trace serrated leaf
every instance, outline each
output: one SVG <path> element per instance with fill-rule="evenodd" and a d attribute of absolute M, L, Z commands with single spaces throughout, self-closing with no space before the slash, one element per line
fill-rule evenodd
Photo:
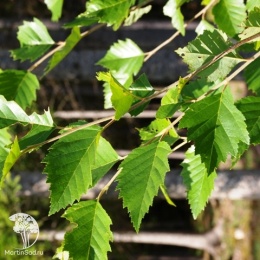
<path fill-rule="evenodd" d="M 43 172 L 48 173 L 47 182 L 51 184 L 50 188 L 51 192 L 51 198 L 50 215 L 56 212 L 77 200 L 79 200 L 81 195 L 92 185 L 92 175 L 91 170 L 95 160 L 95 152 L 100 129 L 97 127 L 90 127 L 90 128 L 79 130 L 61 138 L 57 142 L 52 145 L 48 154 L 43 161 L 47 164 Z"/>
<path fill-rule="evenodd" d="M 64 251 L 68 251 L 70 258 L 81 260 L 107 260 L 107 252 L 111 250 L 109 243 L 113 238 L 112 231 L 111 233 L 110 226 L 112 223 L 110 218 L 99 202 L 91 200 L 93 201 L 88 201 L 80 202 L 67 209 L 63 216 L 71 222 L 77 224 L 77 227 L 72 230 L 73 231 L 65 233 Z"/>
<path fill-rule="evenodd" d="M 51 115 L 49 111 L 44 111 L 46 112 L 42 115 L 36 114 L 35 111 L 32 115 L 28 116 L 25 112 L 16 102 L 12 101 L 7 101 L 4 97 L 0 95 L 0 128 L 3 128 L 12 125 L 16 123 L 20 123 L 25 125 L 29 124 L 36 125 L 49 126 L 53 126 L 53 121 Z"/>
<path fill-rule="evenodd" d="M 153 198 L 157 195 L 160 185 L 164 183 L 165 175 L 169 168 L 167 157 L 171 150 L 169 146 L 166 142 L 160 142 L 156 143 L 152 143 L 146 146 L 142 146 L 133 150 L 124 161 L 118 167 L 123 169 L 117 179 L 118 181 L 117 189 L 121 190 L 118 197 L 123 198 L 123 205 L 128 208 L 132 222 L 136 231 L 138 232 L 140 227 L 141 221 L 144 216 L 148 211 L 153 202 Z"/>
<path fill-rule="evenodd" d="M 160 139 L 161 139 L 167 142 L 171 145 L 173 145 L 179 138 L 180 137 L 178 135 L 173 126 L 169 130 L 169 131 L 164 133 L 163 138 L 161 137 L 163 136 L 158 136 L 156 139 L 156 135 L 158 134 L 165 129 L 169 128 L 170 125 L 171 127 L 171 121 L 168 119 L 164 119 L 166 118 L 162 119 L 156 119 L 151 122 L 148 126 L 140 129 L 138 129 L 140 137 L 142 141 L 148 141 L 154 139 L 158 141 Z"/>
<path fill-rule="evenodd" d="M 47 66 L 45 70 L 45 74 L 49 73 L 49 72 L 59 64 L 71 51 L 79 41 L 80 41 L 81 37 L 80 31 L 78 27 L 74 27 L 71 32 L 71 33 L 67 38 L 65 41 L 65 43 L 64 47 L 63 47 L 53 55 Z"/>
<path fill-rule="evenodd" d="M 132 40 L 128 39 L 124 41 L 120 40 L 112 45 L 106 54 L 102 59 L 97 62 L 97 64 L 102 66 L 112 71 L 120 72 L 120 73 L 128 75 L 136 75 L 139 71 L 143 64 L 144 57 L 144 53 L 142 51 Z"/>
<path fill-rule="evenodd" d="M 214 188 L 214 181 L 217 176 L 215 171 L 208 173 L 208 172 L 204 164 L 201 160 L 200 155 L 195 155 L 195 150 L 193 145 L 185 154 L 185 159 L 181 164 L 183 168 L 181 174 L 184 183 L 187 189 L 187 196 L 191 209 L 194 219 L 196 219 L 201 212 L 205 207 L 210 195 Z"/>
<path fill-rule="evenodd" d="M 219 28 L 230 36 L 233 36 L 241 32 L 243 29 L 242 23 L 246 18 L 246 8 L 243 0 L 221 0 L 214 6 L 212 11 L 214 15 L 215 21 Z"/>
<path fill-rule="evenodd" d="M 93 186 L 104 176 L 119 159 L 118 155 L 109 142 L 105 139 L 101 137 L 100 138 L 97 147 L 94 164 L 92 167 L 92 179 L 93 177 L 92 186 Z"/>
<path fill-rule="evenodd" d="M 234 104 L 233 98 L 228 88 L 220 94 L 216 94 L 205 98 L 189 106 L 189 109 L 179 123 L 179 128 L 188 128 L 188 140 L 193 140 L 195 143 L 195 150 L 196 154 L 200 154 L 202 162 L 204 163 L 209 174 L 212 173 L 221 161 L 225 162 L 228 154 L 236 156 L 238 152 L 238 143 L 241 142 L 248 144 L 249 142 L 249 138 L 243 114 L 238 110 Z"/>
<path fill-rule="evenodd" d="M 136 8 L 133 10 L 131 10 L 129 16 L 125 19 L 124 24 L 124 26 L 129 26 L 136 22 L 137 21 L 145 14 L 149 13 L 151 10 L 152 6 L 150 5 L 147 6 L 142 8 Z"/>
<path fill-rule="evenodd" d="M 217 30 L 212 31 L 214 32 L 206 31 L 201 35 L 200 35 L 194 40 L 190 42 L 185 48 L 180 48 L 175 52 L 182 57 L 184 62 L 189 66 L 191 72 L 195 71 L 203 65 L 212 60 L 216 56 L 229 48 L 232 44 L 228 39 L 225 34 L 221 33 Z M 209 82 L 213 82 L 224 79 L 227 76 L 234 66 L 243 61 L 243 59 L 234 51 L 217 61 L 209 67 L 197 74 L 201 77 L 206 77 Z"/>
<path fill-rule="evenodd" d="M 11 149 L 7 148 L 8 147 L 6 146 L 11 144 L 11 134 L 9 133 L 7 128 L 3 128 L 5 129 L 0 129 L 0 181 L 2 177 L 2 173 L 4 166 L 6 158 L 7 157 L 10 150 Z"/>
<path fill-rule="evenodd" d="M 243 32 L 239 35 L 239 38 L 242 40 L 250 37 L 259 33 L 260 33 L 260 8 L 256 8 L 248 14 L 248 17 L 245 23 L 245 28 Z M 249 42 L 252 42 L 258 41 L 260 40 L 260 36 L 258 37 Z"/>
<path fill-rule="evenodd" d="M 90 17 L 94 17 L 99 19 L 99 23 L 107 23 L 108 26 L 113 26 L 113 29 L 116 30 L 118 29 L 124 20 L 128 16 L 129 10 L 131 6 L 136 1 L 130 0 L 132 1 L 126 0 L 108 0 L 104 1 L 100 0 L 89 0 L 91 1 L 87 1 L 86 5 L 87 9 L 87 15 Z"/>
<path fill-rule="evenodd" d="M 256 145 L 256 144 L 260 144 L 260 97 L 249 96 L 240 100 L 236 103 L 237 108 L 241 111 L 244 116 L 246 120 L 247 129 L 249 133 L 250 139 L 250 143 Z"/>
<path fill-rule="evenodd" d="M 255 7 L 259 7 L 260 5 L 260 0 L 247 0 L 246 3 L 246 7 L 248 11 L 252 11 Z"/>
<path fill-rule="evenodd" d="M 169 16 L 171 18 L 171 22 L 174 28 L 175 28 L 183 35 L 185 35 L 184 18 L 181 11 L 181 7 L 184 3 L 190 1 L 188 0 L 168 0 L 168 1 L 164 7 L 163 8 L 163 12 L 165 16 Z"/>
<path fill-rule="evenodd" d="M 23 25 L 19 26 L 18 29 L 18 35 L 17 37 L 20 43 L 20 48 L 15 50 L 11 51 L 12 56 L 14 59 L 29 60 L 33 61 L 38 58 L 50 49 L 51 46 L 55 43 L 49 34 L 46 27 L 41 21 L 36 18 L 34 18 L 33 22 L 30 22 L 24 21 Z"/>
<path fill-rule="evenodd" d="M 37 77 L 33 74 L 29 72 L 25 71 L 17 70 L 8 70 L 0 72 L 0 95 L 2 95 L 8 100 L 13 100 L 17 103 L 24 109 L 28 107 L 30 107 L 31 103 L 36 100 L 36 90 L 39 89 L 39 83 Z"/>
<path fill-rule="evenodd" d="M 126 89 L 108 72 L 99 72 L 96 78 L 100 81 L 108 82 L 112 93 L 111 100 L 113 106 L 116 111 L 115 116 L 115 120 L 119 120 L 124 114 L 128 112 L 134 99 L 130 92 Z"/>
<path fill-rule="evenodd" d="M 154 93 L 154 89 L 151 85 L 146 75 L 144 74 L 143 74 L 136 80 L 135 80 L 129 88 L 129 89 L 135 98 L 132 105 L 134 105 L 138 103 L 144 98 L 146 98 L 150 96 Z M 131 116 L 136 116 L 140 114 L 146 107 L 149 103 L 150 102 L 145 102 L 145 103 L 130 111 Z"/>
<path fill-rule="evenodd" d="M 19 158 L 21 153 L 20 154 L 20 149 L 17 137 L 16 137 L 12 145 L 4 162 L 3 168 L 1 173 L 0 174 L 0 185 L 1 187 L 6 176 L 15 163 Z"/>
<path fill-rule="evenodd" d="M 22 150 L 32 145 L 39 144 L 45 141 L 55 129 L 55 127 L 45 126 L 37 125 L 33 125 L 31 129 L 24 137 L 20 139 L 19 144 L 21 150 Z"/>
<path fill-rule="evenodd" d="M 51 11 L 52 15 L 52 21 L 58 21 L 61 16 L 62 12 L 63 0 L 44 0 L 44 2 L 47 6 L 50 11 Z"/>
<path fill-rule="evenodd" d="M 245 69 L 244 74 L 248 88 L 258 95 L 260 95 L 260 58 L 259 58 L 254 61 Z"/>

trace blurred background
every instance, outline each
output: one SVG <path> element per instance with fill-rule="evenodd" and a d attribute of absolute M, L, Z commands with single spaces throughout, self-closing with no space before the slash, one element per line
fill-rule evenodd
<path fill-rule="evenodd" d="M 188 259 L 203 259 L 240 260 L 260 259 L 260 188 L 259 172 L 260 166 L 260 146 L 250 148 L 230 173 L 229 171 L 230 163 L 221 164 L 215 190 L 205 210 L 197 220 L 193 220 L 185 195 L 185 189 L 181 183 L 180 172 L 180 164 L 183 160 L 186 147 L 172 155 L 170 159 L 171 172 L 167 176 L 166 184 L 170 195 L 177 207 L 170 206 L 160 195 L 155 199 L 154 204 L 144 219 L 139 233 L 145 235 L 142 243 L 129 243 L 133 229 L 126 210 L 122 208 L 122 201 L 117 199 L 116 194 L 110 192 L 100 201 L 113 221 L 112 231 L 116 234 L 109 259 L 167 260 Z M 144 52 L 150 51 L 174 33 L 169 19 L 163 15 L 162 9 L 166 1 L 154 0 L 152 11 L 131 27 L 124 27 L 115 32 L 110 28 L 103 28 L 83 39 L 62 63 L 42 80 L 35 109 L 40 112 L 49 107 L 54 115 L 57 125 L 64 126 L 79 119 L 91 121 L 112 114 L 109 110 L 104 111 L 103 87 L 95 78 L 96 72 L 103 69 L 95 64 L 103 56 L 110 45 L 119 39 L 129 38 L 136 42 Z M 0 198 L 0 249 L 1 259 L 18 259 L 13 256 L 3 256 L 4 250 L 15 248 L 20 242 L 12 230 L 13 224 L 8 218 L 13 214 L 20 212 L 29 214 L 37 220 L 40 228 L 40 236 L 33 249 L 44 251 L 44 256 L 24 256 L 19 259 L 51 259 L 61 242 L 57 234 L 62 234 L 68 226 L 68 222 L 60 217 L 63 211 L 48 217 L 49 204 L 48 191 L 43 173 L 44 166 L 41 162 L 47 152 L 47 146 L 36 152 L 27 155 L 19 160 L 6 180 Z M 31 20 L 35 16 L 44 22 L 54 40 L 62 41 L 70 34 L 69 30 L 60 30 L 60 25 L 71 20 L 80 13 L 85 11 L 85 0 L 71 1 L 65 0 L 62 20 L 58 23 L 50 23 L 50 13 L 43 2 L 39 0 L 0 1 L 0 69 L 28 69 L 30 65 L 28 62 L 19 63 L 12 60 L 8 51 L 19 47 L 16 37 L 17 27 L 25 20 Z M 146 62 L 141 72 L 146 73 L 152 85 L 157 88 L 165 87 L 187 73 L 187 68 L 173 51 L 184 46 L 196 36 L 195 29 L 198 22 L 195 21 L 188 26 L 185 37 L 180 36 Z M 105 131 L 104 137 L 108 139 L 119 154 L 124 155 L 140 144 L 137 128 L 145 127 L 151 122 L 160 103 L 160 99 L 155 99 L 149 104 L 148 111 L 138 118 L 125 117 Z M 191 19 L 201 8 L 200 1 L 195 0 L 183 6 L 182 10 L 186 20 Z M 235 96 L 239 98 L 247 94 L 246 86 L 243 81 L 243 75 L 239 75 L 231 84 Z M 171 234 L 171 243 L 160 245 L 149 242 L 156 235 L 164 235 Z M 22 137 L 25 129 L 17 125 L 16 129 Z M 95 190 L 84 198 L 95 198 Z M 42 67 L 35 72 L 41 77 Z"/>

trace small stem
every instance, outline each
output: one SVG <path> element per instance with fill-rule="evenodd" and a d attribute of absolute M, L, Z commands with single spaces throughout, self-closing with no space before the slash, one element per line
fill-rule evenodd
<path fill-rule="evenodd" d="M 116 173 L 109 181 L 102 189 L 99 194 L 97 198 L 97 201 L 99 201 L 103 194 L 108 190 L 111 185 L 121 172 L 123 168 L 120 168 Z"/>
<path fill-rule="evenodd" d="M 187 138 L 185 140 L 174 148 L 173 147 L 172 152 L 176 151 L 177 150 L 188 143 Z"/>

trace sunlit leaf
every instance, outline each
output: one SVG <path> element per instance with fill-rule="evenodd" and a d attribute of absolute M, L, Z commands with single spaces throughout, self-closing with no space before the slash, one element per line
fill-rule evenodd
<path fill-rule="evenodd" d="M 58 21 L 61 16 L 62 12 L 63 0 L 44 0 L 45 3 L 50 11 L 51 11 L 52 15 L 52 20 L 54 21 Z"/>

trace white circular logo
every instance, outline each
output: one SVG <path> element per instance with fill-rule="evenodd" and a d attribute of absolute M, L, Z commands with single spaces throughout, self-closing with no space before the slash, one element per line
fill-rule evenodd
<path fill-rule="evenodd" d="M 30 247 L 37 241 L 39 234 L 39 227 L 37 223 L 33 217 L 27 214 L 23 213 L 18 213 L 9 217 L 10 220 L 14 222 L 13 232 L 20 234 L 22 243 L 22 248 L 16 248 L 19 249 L 26 249 Z M 31 241 L 30 240 L 30 236 L 32 233 L 36 234 L 36 237 L 33 242 Z"/>

